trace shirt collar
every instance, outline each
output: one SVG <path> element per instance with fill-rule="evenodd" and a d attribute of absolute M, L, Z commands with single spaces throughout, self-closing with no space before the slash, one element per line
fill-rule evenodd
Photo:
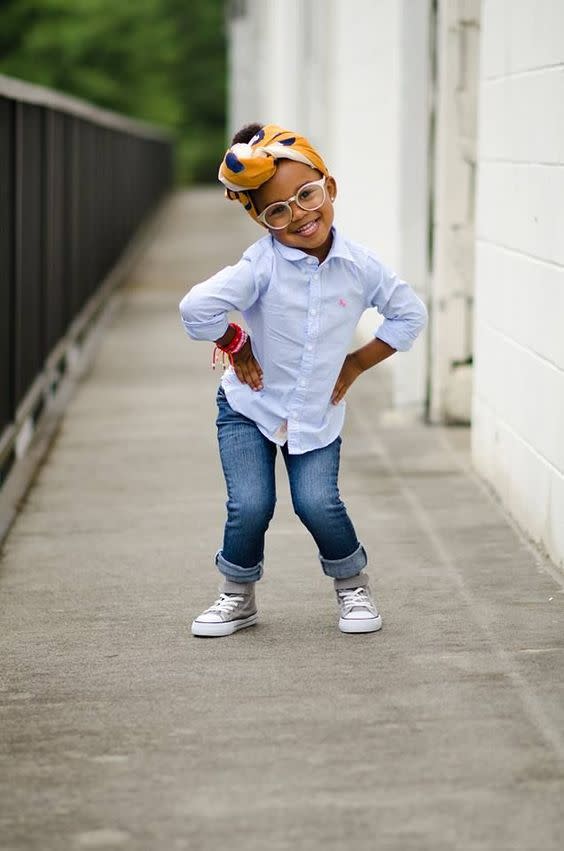
<path fill-rule="evenodd" d="M 337 228 L 332 226 L 333 240 L 331 248 L 325 262 L 326 263 L 333 258 L 338 257 L 356 263 L 356 261 L 351 252 L 345 239 Z M 275 249 L 286 259 L 292 262 L 296 262 L 306 259 L 316 259 L 300 249 L 284 245 L 272 237 L 271 238 Z"/>

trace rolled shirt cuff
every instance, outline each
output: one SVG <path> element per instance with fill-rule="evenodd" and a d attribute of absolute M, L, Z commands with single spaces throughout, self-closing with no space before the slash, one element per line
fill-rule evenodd
<path fill-rule="evenodd" d="M 204 340 L 213 342 L 221 338 L 226 332 L 229 326 L 229 322 L 225 317 L 209 322 L 191 322 L 182 318 L 182 323 L 186 332 L 191 339 L 198 340 Z"/>

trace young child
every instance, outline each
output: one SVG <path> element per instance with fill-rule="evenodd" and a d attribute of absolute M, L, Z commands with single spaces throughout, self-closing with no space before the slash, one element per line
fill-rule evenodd
<path fill-rule="evenodd" d="M 184 329 L 192 339 L 214 341 L 216 346 L 231 363 L 223 374 L 217 394 L 218 415 L 216 421 L 221 461 L 227 488 L 227 515 L 222 548 L 216 552 L 215 563 L 223 577 L 219 598 L 192 622 L 192 633 L 197 636 L 224 636 L 256 623 L 255 584 L 263 574 L 265 534 L 275 507 L 275 461 L 279 445 L 286 465 L 294 510 L 315 540 L 323 572 L 333 580 L 340 611 L 339 629 L 347 634 L 379 631 L 382 623 L 364 571 L 368 558 L 338 493 L 338 479 L 341 432 L 345 415 L 345 393 L 361 373 L 396 352 L 408 350 L 426 322 L 426 308 L 408 285 L 382 265 L 373 252 L 345 238 L 333 225 L 337 185 L 319 153 L 301 136 L 276 125 L 250 124 L 238 131 L 218 171 L 228 198 L 235 199 L 269 233 L 245 251 L 240 261 L 192 288 L 179 304 Z M 347 355 L 361 313 L 373 306 L 385 317 L 372 341 Z M 241 311 L 249 331 L 227 321 L 232 310 Z"/>

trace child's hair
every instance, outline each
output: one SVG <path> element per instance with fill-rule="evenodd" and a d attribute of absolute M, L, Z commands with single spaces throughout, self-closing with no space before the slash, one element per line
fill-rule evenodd
<path fill-rule="evenodd" d="M 262 129 L 263 125 L 255 122 L 254 123 L 250 123 L 243 126 L 236 132 L 232 139 L 231 144 L 232 145 L 239 143 L 247 143 Z"/>

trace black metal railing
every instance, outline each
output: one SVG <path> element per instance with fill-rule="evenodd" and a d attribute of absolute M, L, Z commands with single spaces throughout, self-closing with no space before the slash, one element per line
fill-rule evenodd
<path fill-rule="evenodd" d="M 73 98 L 0 76 L 0 475 L 20 408 L 28 397 L 52 352 L 110 271 L 140 223 L 172 183 L 172 145 L 169 137 L 155 128 L 95 108 Z"/>

